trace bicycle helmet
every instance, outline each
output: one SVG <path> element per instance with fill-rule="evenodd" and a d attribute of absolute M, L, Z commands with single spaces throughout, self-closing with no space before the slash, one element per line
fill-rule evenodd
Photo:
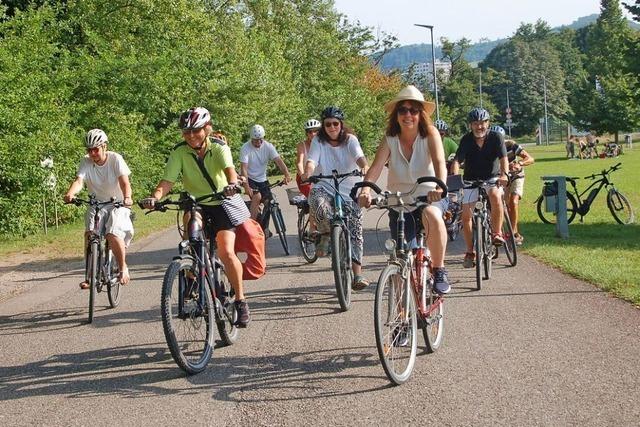
<path fill-rule="evenodd" d="M 441 131 L 446 131 L 448 130 L 448 126 L 444 120 L 440 119 L 439 119 L 434 122 L 436 128 Z"/>
<path fill-rule="evenodd" d="M 209 124 L 211 120 L 211 116 L 209 112 L 206 108 L 200 107 L 194 107 L 182 113 L 180 117 L 179 124 L 180 129 L 185 130 L 193 130 L 200 129 Z"/>
<path fill-rule="evenodd" d="M 322 111 L 321 116 L 322 121 L 323 121 L 328 118 L 335 118 L 341 121 L 345 120 L 344 119 L 344 114 L 342 110 L 338 107 L 334 106 L 330 106 L 328 107 L 327 107 Z"/>
<path fill-rule="evenodd" d="M 500 126 L 496 125 L 494 125 L 490 127 L 490 131 L 493 131 L 502 135 L 503 136 L 507 135 L 506 134 L 505 130 Z"/>
<path fill-rule="evenodd" d="M 469 112 L 468 116 L 468 120 L 469 122 L 478 121 L 486 121 L 490 119 L 490 115 L 488 111 L 483 108 L 477 107 L 476 107 Z"/>
<path fill-rule="evenodd" d="M 307 130 L 314 129 L 318 129 L 322 127 L 321 123 L 318 120 L 314 119 L 310 119 L 305 122 L 304 129 Z"/>
<path fill-rule="evenodd" d="M 105 132 L 100 129 L 93 129 L 87 132 L 85 143 L 86 148 L 89 149 L 95 148 L 103 145 L 108 142 L 108 138 Z"/>
<path fill-rule="evenodd" d="M 257 124 L 252 127 L 250 131 L 250 135 L 251 139 L 260 139 L 264 138 L 265 134 L 265 130 L 264 129 L 261 125 Z"/>

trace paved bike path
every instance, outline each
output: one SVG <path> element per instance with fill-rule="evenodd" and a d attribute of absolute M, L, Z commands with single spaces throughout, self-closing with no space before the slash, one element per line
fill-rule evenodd
<path fill-rule="evenodd" d="M 129 258 L 134 280 L 125 290 L 120 308 L 107 311 L 107 295 L 100 295 L 93 325 L 85 325 L 88 294 L 76 288 L 83 270 L 80 260 L 48 270 L 45 263 L 23 266 L 16 271 L 0 270 L 2 282 L 34 279 L 23 294 L 0 303 L 0 425 L 94 425 L 170 423 L 188 423 L 196 425 L 346 425 L 436 423 L 446 425 L 637 425 L 640 417 L 640 310 L 523 255 L 516 268 L 507 268 L 503 255 L 494 266 L 493 276 L 480 291 L 475 291 L 474 269 L 462 269 L 462 239 L 449 246 L 447 259 L 454 290 L 446 301 L 445 342 L 436 354 L 419 354 L 411 381 L 399 387 L 390 387 L 378 360 L 373 329 L 373 287 L 354 294 L 352 310 L 339 313 L 328 258 L 308 266 L 296 247 L 294 209 L 287 205 L 283 188 L 274 190 L 279 196 L 287 224 L 292 255 L 286 258 L 276 237 L 268 240 L 269 272 L 263 279 L 246 284 L 253 320 L 235 346 L 217 349 L 207 371 L 188 378 L 174 365 L 164 340 L 159 310 L 160 285 L 166 265 L 175 252 L 177 233 L 173 230 L 136 242 Z M 385 263 L 374 230 L 380 211 L 368 211 L 365 217 L 365 275 L 374 281 Z"/>

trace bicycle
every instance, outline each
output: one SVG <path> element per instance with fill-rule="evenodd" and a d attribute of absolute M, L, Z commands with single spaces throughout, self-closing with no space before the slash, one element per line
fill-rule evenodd
<path fill-rule="evenodd" d="M 288 196 L 290 205 L 296 206 L 297 212 L 297 228 L 299 245 L 303 256 L 307 263 L 314 263 L 318 258 L 316 251 L 316 245 L 318 242 L 318 233 L 314 231 L 311 231 L 309 206 L 307 198 L 295 189 L 286 189 Z"/>
<path fill-rule="evenodd" d="M 262 200 L 263 207 L 262 212 L 258 214 L 257 222 L 259 223 L 264 231 L 266 236 L 268 235 L 269 223 L 269 219 L 273 217 L 273 222 L 284 251 L 287 256 L 290 255 L 288 244 L 286 237 L 286 228 L 282 212 L 276 197 L 272 192 L 268 200 Z M 269 190 L 275 187 L 284 185 L 284 181 L 278 181 L 269 185 Z"/>
<path fill-rule="evenodd" d="M 177 365 L 189 374 L 199 373 L 205 369 L 211 358 L 214 350 L 213 332 L 211 326 L 215 323 L 224 345 L 230 345 L 236 342 L 239 336 L 239 331 L 236 325 L 237 317 L 235 306 L 235 294 L 230 285 L 223 266 L 217 256 L 215 242 L 211 232 L 211 225 L 208 221 L 203 226 L 195 219 L 200 202 L 218 200 L 225 198 L 223 192 L 219 192 L 196 198 L 183 192 L 178 200 L 166 200 L 158 202 L 147 214 L 155 211 L 164 212 L 168 210 L 187 211 L 190 215 L 187 227 L 187 239 L 178 243 L 178 255 L 173 258 L 166 271 L 163 279 L 161 297 L 161 311 L 164 334 L 172 356 Z"/>
<path fill-rule="evenodd" d="M 308 182 L 316 183 L 323 179 L 329 180 L 333 180 L 334 197 L 333 198 L 333 215 L 330 219 L 330 234 L 331 242 L 330 246 L 332 263 L 332 268 L 334 275 L 334 281 L 341 310 L 346 311 L 350 308 L 351 300 L 351 288 L 354 277 L 351 265 L 352 254 L 349 223 L 348 216 L 345 211 L 345 202 L 342 196 L 339 192 L 339 187 L 341 182 L 348 177 L 354 176 L 363 177 L 361 170 L 355 170 L 351 172 L 340 174 L 334 169 L 331 175 L 313 175 L 308 178 Z"/>
<path fill-rule="evenodd" d="M 88 323 L 92 323 L 94 315 L 94 311 L 96 295 L 101 292 L 106 285 L 107 289 L 108 299 L 111 308 L 116 308 L 119 304 L 121 297 L 121 285 L 118 276 L 118 266 L 107 240 L 100 229 L 100 216 L 101 208 L 105 206 L 112 205 L 117 208 L 126 206 L 122 202 L 117 201 L 113 198 L 107 202 L 100 202 L 96 199 L 94 194 L 90 194 L 88 200 L 75 197 L 70 203 L 74 204 L 78 206 L 85 204 L 94 208 L 94 214 L 92 220 L 93 227 L 89 235 L 85 255 L 86 259 L 85 266 L 87 273 L 87 277 L 89 284 L 89 304 Z"/>
<path fill-rule="evenodd" d="M 428 353 L 436 352 L 441 346 L 444 336 L 444 297 L 433 291 L 433 283 L 431 259 L 425 246 L 425 234 L 422 227 L 417 227 L 417 248 L 409 249 L 404 232 L 405 216 L 404 207 L 414 207 L 421 208 L 429 204 L 422 195 L 413 201 L 406 200 L 415 192 L 419 184 L 426 182 L 435 182 L 443 191 L 443 198 L 447 195 L 447 186 L 435 177 L 420 177 L 412 190 L 406 193 L 392 193 L 388 191 L 381 191 L 377 185 L 371 182 L 362 182 L 355 185 L 351 192 L 353 199 L 358 188 L 369 187 L 379 195 L 372 202 L 372 206 L 382 209 L 400 208 L 397 226 L 397 242 L 389 238 L 385 243 L 385 248 L 389 253 L 387 265 L 380 274 L 375 294 L 374 311 L 374 325 L 378 354 L 385 373 L 392 383 L 399 385 L 408 380 L 414 368 L 417 351 L 417 328 L 421 327 Z"/>
<path fill-rule="evenodd" d="M 620 224 L 630 224 L 635 222 L 635 217 L 634 212 L 627 198 L 618 190 L 610 179 L 609 174 L 620 169 L 622 163 L 618 163 L 606 170 L 603 170 L 599 173 L 584 177 L 583 179 L 595 180 L 584 191 L 580 192 L 577 188 L 576 182 L 580 177 L 567 177 L 566 181 L 571 184 L 573 190 L 567 189 L 566 194 L 567 208 L 567 219 L 568 223 L 572 222 L 578 213 L 580 216 L 580 222 L 583 222 L 584 217 L 589 211 L 594 200 L 603 188 L 607 188 L 607 194 L 606 199 L 609 210 L 616 221 Z M 543 222 L 549 224 L 555 224 L 556 220 L 553 213 L 545 212 L 545 198 L 553 195 L 557 195 L 557 187 L 554 194 L 549 194 L 545 195 L 544 186 L 543 193 L 535 200 L 538 216 Z M 585 199 L 583 198 L 588 193 Z"/>
<path fill-rule="evenodd" d="M 447 211 L 444 212 L 443 217 L 447 232 L 450 241 L 455 241 L 457 238 L 462 227 L 462 214 L 461 193 L 462 183 L 460 175 L 449 175 L 447 178 L 448 193 L 449 201 Z M 452 182 L 455 185 L 452 187 Z"/>

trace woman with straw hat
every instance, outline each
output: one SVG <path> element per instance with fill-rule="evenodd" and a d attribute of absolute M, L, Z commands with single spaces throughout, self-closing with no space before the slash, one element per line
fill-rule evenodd
<path fill-rule="evenodd" d="M 375 182 L 379 178 L 385 164 L 388 164 L 388 190 L 404 192 L 410 191 L 420 176 L 434 176 L 446 183 L 447 174 L 442 141 L 439 133 L 433 124 L 430 117 L 435 109 L 435 104 L 425 100 L 423 95 L 416 87 L 409 85 L 403 89 L 390 101 L 385 104 L 385 109 L 388 115 L 386 133 L 377 150 L 375 158 L 363 180 Z M 416 196 L 427 196 L 431 204 L 421 211 L 416 209 L 412 213 L 414 221 L 409 219 L 405 224 L 405 234 L 408 242 L 415 245 L 416 229 L 415 224 L 421 220 L 425 230 L 427 243 L 431 254 L 434 276 L 434 289 L 443 295 L 451 290 L 444 265 L 447 238 L 446 228 L 443 219 L 443 212 L 447 209 L 448 199 L 442 199 L 442 191 L 432 183 L 423 183 L 416 192 Z M 369 207 L 371 203 L 369 188 L 363 188 L 359 196 L 359 204 L 364 207 Z M 396 238 L 398 213 L 392 210 L 389 213 L 389 223 L 392 236 Z"/>

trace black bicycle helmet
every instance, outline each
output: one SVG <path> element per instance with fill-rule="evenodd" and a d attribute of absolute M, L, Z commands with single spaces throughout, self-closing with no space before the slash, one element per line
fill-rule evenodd
<path fill-rule="evenodd" d="M 483 108 L 477 107 L 476 107 L 469 112 L 468 117 L 468 122 L 479 121 L 486 121 L 490 119 L 490 115 L 488 111 Z"/>
<path fill-rule="evenodd" d="M 321 114 L 321 120 L 323 121 L 328 118 L 335 118 L 341 121 L 345 120 L 344 119 L 344 114 L 342 110 L 338 107 L 334 106 L 329 106 L 324 109 Z"/>

